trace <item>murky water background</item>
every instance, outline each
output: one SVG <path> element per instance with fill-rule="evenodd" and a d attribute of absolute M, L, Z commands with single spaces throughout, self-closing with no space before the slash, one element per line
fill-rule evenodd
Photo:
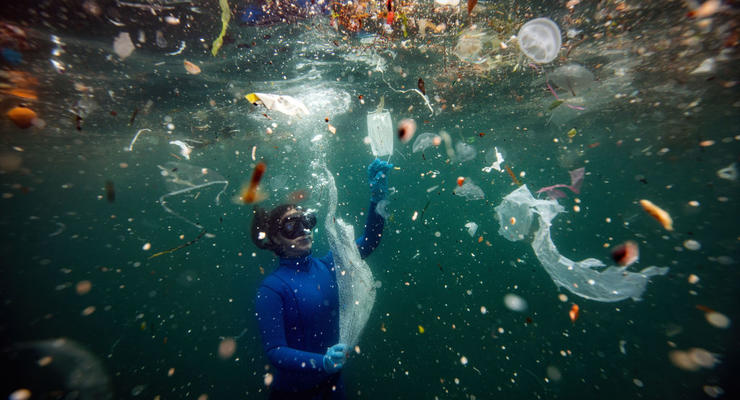
<path fill-rule="evenodd" d="M 252 304 L 256 287 L 276 262 L 269 254 L 256 250 L 249 238 L 251 208 L 232 201 L 260 159 L 268 165 L 263 185 L 270 196 L 265 205 L 277 204 L 297 189 L 306 191 L 309 205 L 326 210 L 309 163 L 323 156 L 338 183 L 340 214 L 360 229 L 369 199 L 365 171 L 373 157 L 366 141 L 366 117 L 383 98 L 395 124 L 403 118 L 415 118 L 420 132 L 445 133 L 475 148 L 475 158 L 461 163 L 447 156 L 444 144 L 413 154 L 412 143 L 395 142 L 389 212 L 382 244 L 367 261 L 382 286 L 358 349 L 343 370 L 349 398 L 701 398 L 733 395 L 731 373 L 737 365 L 738 182 L 716 172 L 736 164 L 739 152 L 736 9 L 723 4 L 707 18 L 686 17 L 691 5 L 676 1 L 648 5 L 618 1 L 533 8 L 522 2 L 479 2 L 470 18 L 465 4 L 446 10 L 430 2 L 404 3 L 389 35 L 376 18 L 361 36 L 323 15 L 287 24 L 255 27 L 239 23 L 240 4 L 230 4 L 234 15 L 223 48 L 215 58 L 209 48 L 221 25 L 217 2 L 156 3 L 157 8 L 87 1 L 82 4 L 50 2 L 6 8 L 3 22 L 21 27 L 27 36 L 3 43 L 20 49 L 23 61 L 3 66 L 2 114 L 24 102 L 44 122 L 22 130 L 4 116 L 1 122 L 2 345 L 4 362 L 15 367 L 3 385 L 3 397 L 22 387 L 55 399 L 74 366 L 94 369 L 84 383 L 119 398 L 266 398 L 269 365 L 260 345 Z M 519 181 L 533 190 L 569 181 L 568 170 L 587 168 L 581 192 L 558 200 L 567 210 L 552 222 L 553 241 L 564 256 L 576 260 L 593 257 L 610 264 L 610 248 L 630 239 L 640 244 L 640 259 L 631 272 L 653 265 L 671 268 L 666 275 L 653 277 L 640 301 L 605 303 L 583 299 L 554 285 L 526 241 L 512 243 L 499 236 L 493 208 L 517 186 L 506 172 L 484 172 L 496 146 Z M 526 20 L 549 15 L 563 31 L 563 46 L 555 62 L 532 66 L 510 38 Z M 150 259 L 151 255 L 195 240 L 201 230 L 163 209 L 160 198 L 173 190 L 161 173 L 164 167 L 186 174 L 186 165 L 221 176 L 229 186 L 213 185 L 167 201 L 167 205 L 208 232 L 188 247 Z M 566 103 L 555 104 L 545 72 L 576 62 L 595 75 L 591 87 L 578 94 L 555 88 Z M 249 103 L 243 95 L 254 92 L 284 94 L 303 100 L 312 114 L 296 119 Z M 702 348 L 714 354 L 713 366 L 682 365 L 671 352 Z M 639 199 L 649 199 L 672 215 L 675 231 L 669 232 L 640 208 Z M 455 55 L 456 44 L 464 36 L 483 39 L 484 49 L 472 59 Z M 482 188 L 484 200 L 468 200 L 452 193 L 460 176 Z M 113 39 L 127 31 L 138 48 L 123 60 L 113 51 Z M 730 318 L 729 328 L 713 326 L 705 317 L 714 310 Z M 523 311 L 508 309 L 503 300 L 514 293 L 528 303 Z M 236 353 L 220 357 L 219 344 L 236 337 Z M 417 92 L 401 92 L 414 88 L 422 77 L 433 114 Z M 314 254 L 329 250 L 320 224 Z M 35 90 L 37 100 L 12 95 L 13 87 Z M 174 140 L 184 140 L 194 147 L 187 161 Z M 182 61 L 197 63 L 202 72 L 188 75 Z M 709 57 L 715 60 L 712 70 L 695 72 Z M 480 226 L 472 238 L 464 225 L 471 221 Z M 568 311 L 578 303 L 580 316 L 572 323 Z M 106 397 L 83 389 L 81 399 Z M 21 81 L 8 70 L 28 73 Z M 157 46 L 157 30 L 168 44 Z M 433 24 L 422 36 L 419 25 Z M 40 342 L 65 337 L 68 342 Z"/>

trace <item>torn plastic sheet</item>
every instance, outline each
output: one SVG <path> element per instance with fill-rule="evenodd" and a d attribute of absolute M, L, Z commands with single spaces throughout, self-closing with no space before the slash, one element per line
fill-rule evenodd
<path fill-rule="evenodd" d="M 270 110 L 275 110 L 290 116 L 297 116 L 299 117 L 309 115 L 310 112 L 303 102 L 293 97 L 285 95 L 268 94 L 255 92 L 246 95 L 245 98 L 253 104 L 262 104 Z"/>
<path fill-rule="evenodd" d="M 566 197 L 565 193 L 556 188 L 566 188 L 570 189 L 573 193 L 578 194 L 580 193 L 580 189 L 582 185 L 585 173 L 585 166 L 577 169 L 570 171 L 569 172 L 571 180 L 571 185 L 562 184 L 558 184 L 542 188 L 536 191 L 537 194 L 546 192 L 551 199 L 563 198 Z"/>
<path fill-rule="evenodd" d="M 489 166 L 482 168 L 482 172 L 490 173 L 493 169 L 500 172 L 504 172 L 501 166 L 504 161 L 503 155 L 499 151 L 496 146 L 494 149 L 494 153 L 487 152 L 486 157 L 487 161 L 493 163 Z M 492 158 L 495 157 L 495 160 Z"/>
<path fill-rule="evenodd" d="M 500 225 L 499 234 L 511 241 L 523 240 L 529 233 L 535 214 L 538 219 L 539 227 L 533 236 L 532 247 L 536 256 L 555 284 L 568 290 L 572 293 L 581 297 L 602 302 L 615 302 L 630 298 L 639 301 L 651 276 L 667 274 L 669 268 L 651 266 L 639 272 L 629 272 L 626 267 L 610 266 L 604 269 L 596 269 L 607 265 L 596 259 L 589 258 L 576 262 L 561 255 L 552 241 L 550 233 L 551 221 L 565 209 L 554 200 L 539 200 L 534 198 L 526 185 L 522 185 L 505 197 L 495 209 L 497 219 Z"/>

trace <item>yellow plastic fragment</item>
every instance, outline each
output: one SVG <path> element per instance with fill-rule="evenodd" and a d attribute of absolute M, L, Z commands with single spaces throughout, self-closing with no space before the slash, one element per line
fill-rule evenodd
<path fill-rule="evenodd" d="M 418 326 L 418 332 L 421 334 L 423 334 L 425 330 L 423 326 L 419 325 Z"/>
<path fill-rule="evenodd" d="M 221 11 L 222 29 L 219 35 L 214 41 L 212 45 L 212 55 L 216 56 L 221 47 L 223 43 L 223 38 L 225 35 L 229 23 L 231 18 L 231 14 L 228 2 L 228 0 L 219 0 Z"/>
<path fill-rule="evenodd" d="M 573 128 L 567 132 L 567 136 L 570 138 L 572 138 L 577 135 L 577 130 L 574 128 Z"/>
<path fill-rule="evenodd" d="M 257 104 L 260 100 L 258 96 L 254 93 L 250 93 L 250 94 L 245 95 L 245 97 L 249 102 L 253 104 Z"/>

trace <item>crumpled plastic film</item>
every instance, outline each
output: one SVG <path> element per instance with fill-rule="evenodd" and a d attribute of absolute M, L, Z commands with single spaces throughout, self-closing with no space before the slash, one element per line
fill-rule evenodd
<path fill-rule="evenodd" d="M 354 230 L 352 226 L 336 216 L 336 209 L 338 196 L 334 178 L 330 171 L 324 165 L 329 197 L 329 207 L 326 218 L 325 227 L 334 259 L 339 295 L 339 317 L 340 343 L 346 343 L 351 349 L 357 344 L 374 305 L 377 287 L 372 273 L 368 265 L 361 257 L 355 241 Z"/>
<path fill-rule="evenodd" d="M 596 269 L 607 265 L 591 257 L 580 261 L 574 261 L 560 254 L 551 238 L 550 232 L 551 222 L 564 208 L 554 200 L 536 200 L 524 184 L 505 197 L 500 205 L 495 208 L 497 219 L 500 225 L 499 233 L 511 242 L 525 239 L 529 233 L 533 218 L 537 216 L 539 227 L 533 236 L 532 247 L 536 256 L 555 284 L 581 297 L 602 302 L 615 302 L 630 298 L 638 301 L 645 290 L 650 277 L 668 273 L 668 268 L 651 266 L 639 272 L 628 271 L 626 267 L 610 266 L 604 269 Z"/>

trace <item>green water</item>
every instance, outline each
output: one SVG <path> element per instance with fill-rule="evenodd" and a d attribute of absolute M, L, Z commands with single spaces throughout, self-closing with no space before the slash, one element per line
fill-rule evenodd
<path fill-rule="evenodd" d="M 617 2 L 581 5 L 570 14 L 563 4 L 531 9 L 526 4 L 481 2 L 476 22 L 506 39 L 531 17 L 550 15 L 563 29 L 564 50 L 546 70 L 575 61 L 595 73 L 595 86 L 583 95 L 585 110 L 548 109 L 553 101 L 542 72 L 529 67 L 512 42 L 500 62 L 473 67 L 451 52 L 466 25 L 466 13 L 431 14 L 431 2 L 416 3 L 414 13 L 448 25 L 444 32 L 422 38 L 412 28 L 371 44 L 333 30 L 327 17 L 257 28 L 231 23 L 231 38 L 216 58 L 206 48 L 220 27 L 216 2 L 202 2 L 199 13 L 177 4 L 182 26 L 169 26 L 147 12 L 100 2 L 105 16 L 129 24 L 121 29 L 72 5 L 45 16 L 52 5 L 7 10 L 4 19 L 24 26 L 33 45 L 17 69 L 37 76 L 39 100 L 29 102 L 47 125 L 21 130 L 4 117 L 0 123 L 2 299 L 1 341 L 6 356 L 25 343 L 63 337 L 74 340 L 100 361 L 115 398 L 267 398 L 268 361 L 262 350 L 254 313 L 255 289 L 277 261 L 250 241 L 251 208 L 232 201 L 249 178 L 258 159 L 267 163 L 265 206 L 281 203 L 291 191 L 304 190 L 322 219 L 327 206 L 309 163 L 322 158 L 336 177 L 340 216 L 361 230 L 369 198 L 365 169 L 374 157 L 366 143 L 366 116 L 383 98 L 394 122 L 414 117 L 419 133 L 447 131 L 453 143 L 466 142 L 476 149 L 476 159 L 460 163 L 448 158 L 444 145 L 413 154 L 410 143 L 395 142 L 388 221 L 380 247 L 366 260 L 382 285 L 358 349 L 343 369 L 348 399 L 617 398 L 708 398 L 705 387 L 721 387 L 726 398 L 733 398 L 738 351 L 738 181 L 719 178 L 717 171 L 738 161 L 740 152 L 736 47 L 721 45 L 732 31 L 728 12 L 719 12 L 706 32 L 688 17 L 682 1 L 647 9 L 632 3 L 621 13 Z M 640 259 L 631 272 L 653 265 L 671 268 L 665 276 L 652 277 L 640 301 L 601 302 L 584 299 L 556 286 L 542 267 L 528 241 L 510 242 L 499 236 L 493 208 L 517 186 L 506 172 L 481 172 L 494 146 L 504 154 L 505 163 L 530 190 L 568 181 L 568 170 L 587 168 L 581 192 L 558 200 L 567 210 L 553 221 L 551 237 L 563 256 L 578 261 L 592 256 L 610 265 L 610 248 L 631 239 L 640 245 Z M 214 171 L 230 183 L 216 203 L 220 186 L 210 186 L 192 195 L 168 199 L 167 206 L 206 229 L 207 235 L 188 246 L 149 260 L 149 256 L 195 239 L 201 230 L 164 210 L 158 199 L 171 191 L 157 166 L 178 162 Z M 313 112 L 300 120 L 249 104 L 242 96 L 255 91 L 299 96 Z M 720 359 L 716 366 L 688 371 L 671 362 L 670 351 L 704 348 Z M 146 42 L 123 62 L 112 51 L 112 39 L 125 30 L 136 40 L 138 29 L 146 32 Z M 647 198 L 672 214 L 675 230 L 667 232 L 638 205 Z M 482 187 L 486 199 L 470 201 L 453 194 L 459 175 Z M 170 140 L 209 141 L 185 160 Z M 732 321 L 728 328 L 713 327 L 705 318 L 706 307 L 722 313 Z M 220 341 L 237 336 L 237 351 L 225 360 L 217 355 Z M 526 300 L 527 310 L 508 310 L 502 299 L 511 292 Z M 415 87 L 423 77 L 434 116 L 418 94 L 398 92 Z M 705 58 L 719 58 L 713 74 L 690 74 Z M 2 384 L 3 396 L 23 386 L 19 371 Z M 329 248 L 319 223 L 313 254 L 323 255 Z M 182 65 L 184 58 L 199 64 L 203 73 L 188 76 Z M 63 55 L 51 56 L 53 33 L 65 43 Z M 166 49 L 152 44 L 157 28 L 170 40 Z M 60 59 L 67 67 L 63 74 L 54 70 L 48 59 Z M 83 280 L 93 284 L 89 293 L 77 294 L 76 285 Z M 585 36 L 567 40 L 567 27 L 582 29 Z M 22 101 L 3 94 L 3 111 Z M 471 220 L 480 226 L 472 238 L 463 226 Z M 581 316 L 573 323 L 567 313 L 576 302 Z M 79 131 L 74 116 L 82 103 L 85 114 Z M 177 50 L 180 39 L 189 43 L 181 55 L 163 55 Z M 116 198 L 109 202 L 105 182 L 112 181 Z M 691 238 L 702 246 L 693 252 L 683 244 Z M 376 55 L 387 64 L 383 73 L 375 70 Z M 150 128 L 126 151 L 138 129 Z M 75 82 L 91 89 L 75 90 Z"/>

